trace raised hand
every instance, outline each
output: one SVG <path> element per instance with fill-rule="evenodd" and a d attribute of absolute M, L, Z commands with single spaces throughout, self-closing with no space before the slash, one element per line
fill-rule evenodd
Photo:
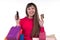
<path fill-rule="evenodd" d="M 19 18 L 19 14 L 17 10 L 16 16 L 15 14 L 16 25 L 19 26 L 19 20 L 20 22 Z"/>
<path fill-rule="evenodd" d="M 44 14 L 41 14 L 40 17 L 41 17 L 39 21 L 40 26 L 43 27 L 44 22 L 43 18 L 44 20 Z"/>

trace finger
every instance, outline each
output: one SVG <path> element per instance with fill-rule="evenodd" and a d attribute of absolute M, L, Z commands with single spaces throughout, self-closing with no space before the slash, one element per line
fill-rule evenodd
<path fill-rule="evenodd" d="M 19 23 L 20 19 L 16 20 L 17 19 L 17 15 L 15 15 L 16 25 L 19 26 Z"/>
<path fill-rule="evenodd" d="M 17 20 L 17 15 L 15 15 L 15 20 Z M 19 20 L 19 19 L 18 18 L 18 20 Z"/>
<path fill-rule="evenodd" d="M 17 15 L 15 15 L 15 21 L 17 19 Z"/>

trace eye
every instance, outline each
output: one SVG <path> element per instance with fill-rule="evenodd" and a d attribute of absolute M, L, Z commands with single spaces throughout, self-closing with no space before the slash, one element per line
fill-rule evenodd
<path fill-rule="evenodd" d="M 30 8 L 27 8 L 27 10 L 30 10 Z"/>
<path fill-rule="evenodd" d="M 34 6 L 32 9 L 35 10 Z"/>
<path fill-rule="evenodd" d="M 32 9 L 34 9 L 33 7 Z"/>

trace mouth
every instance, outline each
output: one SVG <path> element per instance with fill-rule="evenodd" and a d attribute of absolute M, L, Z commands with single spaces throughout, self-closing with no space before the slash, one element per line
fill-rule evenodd
<path fill-rule="evenodd" d="M 34 14 L 34 12 L 30 12 L 30 14 Z"/>

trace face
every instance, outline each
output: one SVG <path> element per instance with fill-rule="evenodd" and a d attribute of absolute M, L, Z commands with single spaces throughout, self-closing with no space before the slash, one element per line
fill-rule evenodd
<path fill-rule="evenodd" d="M 35 7 L 33 5 L 29 7 L 28 6 L 27 11 L 28 14 L 31 18 L 35 13 Z"/>

